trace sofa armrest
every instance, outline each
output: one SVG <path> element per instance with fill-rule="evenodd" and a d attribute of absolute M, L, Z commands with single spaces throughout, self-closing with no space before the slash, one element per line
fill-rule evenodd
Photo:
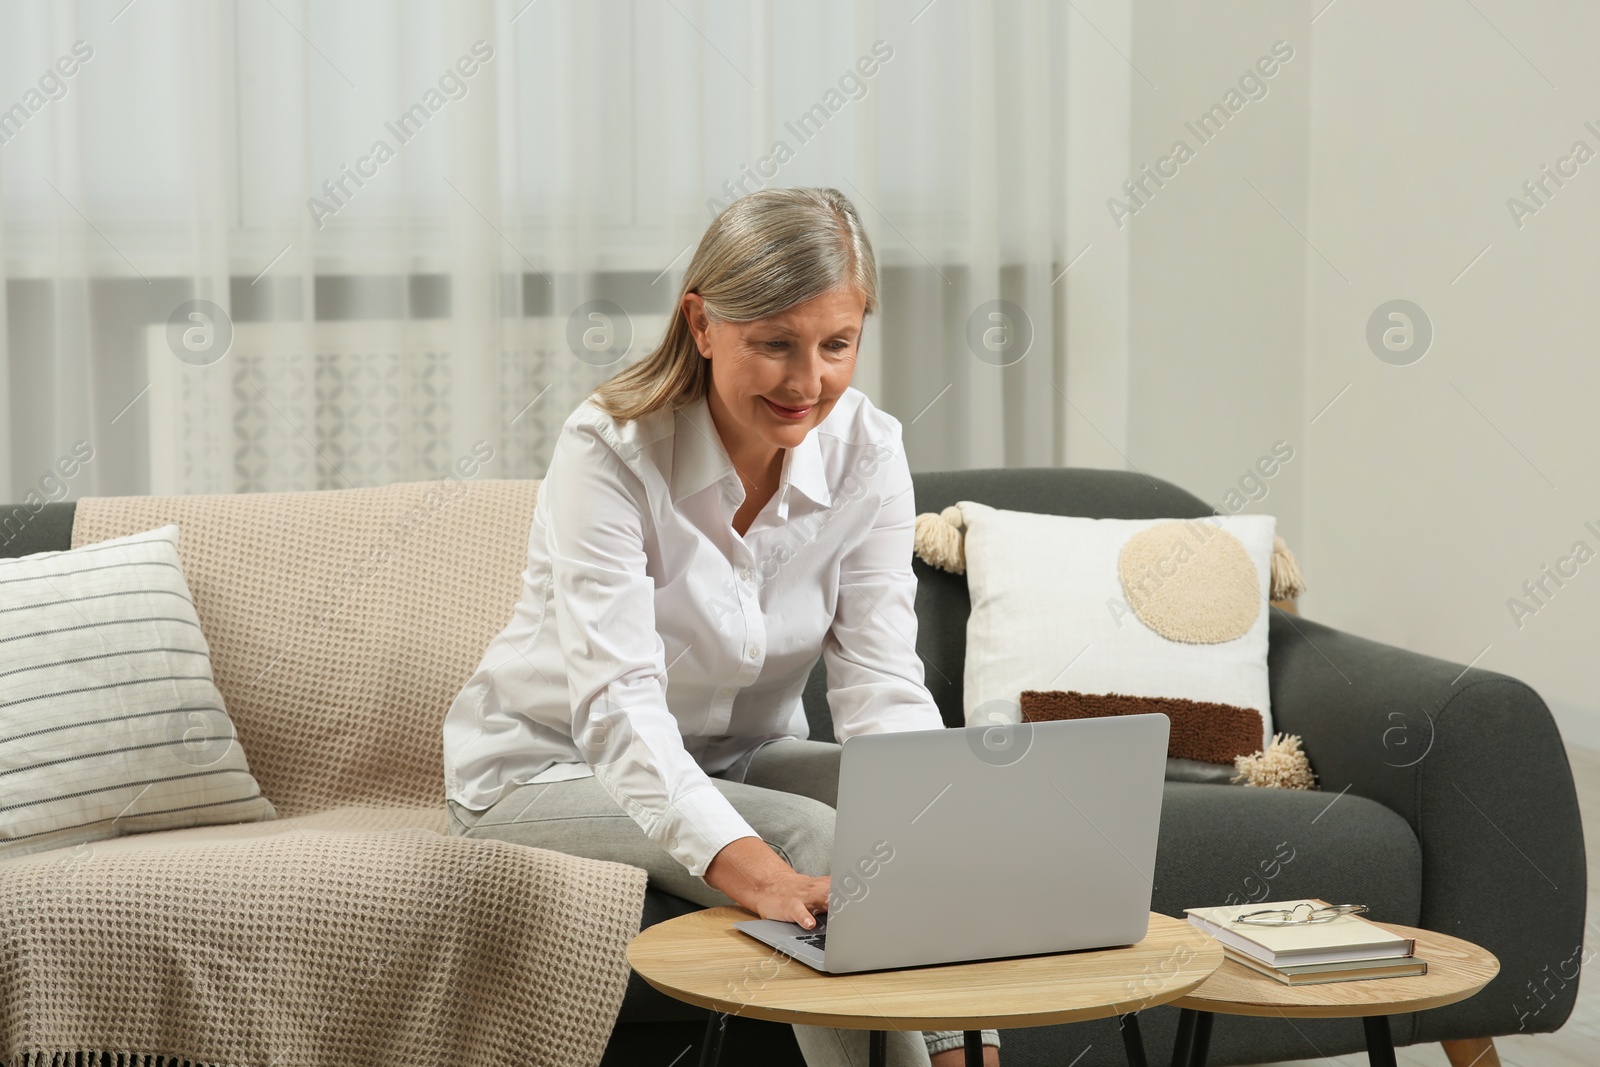
<path fill-rule="evenodd" d="M 1298 735 L 1331 804 L 1342 789 L 1378 801 L 1408 820 L 1423 852 L 1420 926 L 1480 943 L 1500 958 L 1501 973 L 1483 992 L 1462 1003 L 1418 1015 L 1417 1041 L 1555 1030 L 1568 1018 L 1575 998 L 1585 923 L 1586 863 L 1580 815 L 1567 753 L 1550 711 L 1535 691 L 1514 678 L 1400 650 L 1275 610 L 1271 625 L 1269 668 L 1274 729 Z"/>

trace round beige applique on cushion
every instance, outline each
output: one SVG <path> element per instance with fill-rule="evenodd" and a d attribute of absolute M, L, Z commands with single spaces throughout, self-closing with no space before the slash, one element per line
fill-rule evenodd
<path fill-rule="evenodd" d="M 1152 631 L 1170 640 L 1197 644 L 1222 643 L 1248 634 L 1261 611 L 1261 592 L 1254 564 L 1237 536 L 1201 519 L 1162 523 L 1131 536 L 1119 554 L 1119 577 L 1130 608 Z"/>

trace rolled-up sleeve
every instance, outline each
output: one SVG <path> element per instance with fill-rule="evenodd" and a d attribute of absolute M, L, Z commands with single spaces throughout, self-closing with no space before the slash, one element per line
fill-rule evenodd
<path fill-rule="evenodd" d="M 536 507 L 543 509 L 553 581 L 552 598 L 568 678 L 572 737 L 602 786 L 651 838 L 696 876 L 701 876 L 720 849 L 737 838 L 757 835 L 685 749 L 682 734 L 665 701 L 664 646 L 655 627 L 654 580 L 648 575 L 645 537 L 649 516 L 643 483 L 595 426 L 572 420 L 561 430 Z"/>
<path fill-rule="evenodd" d="M 916 650 L 917 620 L 915 609 L 917 580 L 912 569 L 915 529 L 915 504 L 910 471 L 897 434 L 893 449 L 878 449 L 872 467 L 883 466 L 880 477 L 863 479 L 882 486 L 876 493 L 863 492 L 862 503 L 877 500 L 877 516 L 864 538 L 841 558 L 836 612 L 822 649 L 828 677 L 828 699 L 836 737 L 841 744 L 854 735 L 943 728 L 939 710 L 925 686 L 923 664 Z M 846 500 L 838 506 L 862 506 Z"/>

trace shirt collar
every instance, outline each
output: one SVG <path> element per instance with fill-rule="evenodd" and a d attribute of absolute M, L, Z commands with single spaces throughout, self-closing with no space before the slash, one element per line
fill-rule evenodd
<path fill-rule="evenodd" d="M 675 411 L 675 422 L 672 468 L 670 482 L 672 499 L 674 503 L 723 479 L 735 477 L 733 468 L 710 417 L 706 400 L 702 398 Z"/>
<path fill-rule="evenodd" d="M 831 492 L 828 485 L 818 438 L 819 427 L 814 427 L 795 448 L 789 450 L 785 460 L 784 477 L 788 487 L 801 493 L 823 509 L 831 506 Z M 787 497 L 779 515 L 787 517 Z"/>
<path fill-rule="evenodd" d="M 673 503 L 723 480 L 737 483 L 737 476 L 711 418 L 707 401 L 703 397 L 677 410 L 670 486 Z M 817 435 L 817 428 L 813 428 L 796 448 L 788 449 L 778 492 L 780 516 L 787 517 L 787 487 L 798 491 L 821 507 L 831 507 L 831 492 L 828 485 Z"/>

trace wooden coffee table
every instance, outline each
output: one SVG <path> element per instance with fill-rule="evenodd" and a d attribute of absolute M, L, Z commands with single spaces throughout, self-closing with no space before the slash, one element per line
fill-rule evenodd
<path fill-rule="evenodd" d="M 1229 960 L 1195 990 L 1171 1002 L 1181 1011 L 1172 1062 L 1175 1067 L 1205 1067 L 1213 1018 L 1217 1014 L 1293 1018 L 1361 1017 L 1364 1023 L 1369 1061 L 1372 1067 L 1395 1067 L 1396 1061 L 1387 1016 L 1443 1006 L 1469 998 L 1483 988 L 1500 971 L 1497 957 L 1475 944 L 1448 935 L 1391 924 L 1377 924 L 1399 935 L 1416 939 L 1415 955 L 1428 962 L 1428 973 L 1422 976 L 1289 986 Z"/>
<path fill-rule="evenodd" d="M 1122 1016 L 1125 1045 L 1134 1067 L 1146 1067 L 1135 1012 L 1171 1001 L 1195 989 L 1222 965 L 1222 947 L 1185 921 L 1152 912 L 1148 935 L 1135 946 L 845 975 L 824 975 L 732 928 L 733 923 L 754 917 L 737 907 L 718 907 L 688 914 L 644 929 L 628 946 L 628 962 L 651 986 L 676 999 L 712 1010 L 700 1064 L 709 1067 L 717 1062 L 725 1016 L 738 1014 L 771 1021 L 871 1031 L 870 1056 L 874 1067 L 884 1064 L 887 1030 L 964 1030 L 968 1064 L 980 1063 L 979 1033 L 983 1028 L 1026 1027 Z"/>

